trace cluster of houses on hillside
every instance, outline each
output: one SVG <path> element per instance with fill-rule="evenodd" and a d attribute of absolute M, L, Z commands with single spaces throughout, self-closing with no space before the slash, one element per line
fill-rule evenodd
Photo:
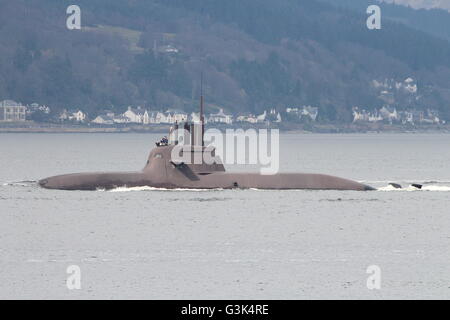
<path fill-rule="evenodd" d="M 380 109 L 373 111 L 368 111 L 355 106 L 353 109 L 353 123 L 362 122 L 374 123 L 383 121 L 392 124 L 397 123 L 414 125 L 419 124 L 444 124 L 445 122 L 440 119 L 439 114 L 436 110 L 428 109 L 426 111 L 414 110 L 399 111 L 394 107 L 385 106 Z"/>
<path fill-rule="evenodd" d="M 162 111 L 149 111 L 139 107 L 136 108 L 130 107 L 122 114 L 116 115 L 112 112 L 106 112 L 98 116 L 90 122 L 100 125 L 108 125 L 128 123 L 133 124 L 142 124 L 146 125 L 157 124 L 172 124 L 177 122 L 180 123 L 188 120 L 199 121 L 199 115 L 195 113 L 189 115 L 183 111 L 170 109 L 164 112 Z M 209 115 L 209 117 L 206 117 L 205 122 L 215 123 L 232 124 L 233 122 L 233 115 L 225 114 L 222 108 L 218 113 Z"/>
<path fill-rule="evenodd" d="M 110 125 L 118 123 L 145 124 L 143 125 L 160 124 L 172 124 L 177 122 L 179 123 L 190 120 L 196 122 L 200 121 L 198 113 L 194 113 L 188 114 L 183 111 L 170 109 L 164 112 L 162 111 L 149 111 L 139 107 L 135 108 L 129 107 L 124 113 L 116 116 L 113 112 L 107 112 L 98 116 L 92 120 L 92 123 L 100 125 Z M 273 109 L 257 116 L 251 114 L 239 115 L 236 117 L 230 114 L 225 113 L 223 109 L 219 109 L 218 113 L 212 113 L 205 117 L 205 122 L 208 123 L 232 125 L 235 122 L 246 122 L 254 124 L 259 123 L 263 123 L 272 120 L 276 122 L 281 122 L 281 116 Z"/>
<path fill-rule="evenodd" d="M 0 122 L 18 122 L 25 121 L 30 118 L 32 114 L 36 112 L 40 112 L 44 114 L 50 114 L 50 107 L 40 105 L 36 103 L 31 104 L 26 106 L 12 100 L 4 100 L 0 102 Z"/>
<path fill-rule="evenodd" d="M 80 109 L 70 110 L 64 110 L 53 117 L 53 121 L 64 122 L 87 123 L 104 126 L 113 125 L 140 124 L 147 125 L 182 123 L 187 120 L 197 122 L 199 121 L 199 113 L 188 114 L 182 110 L 170 109 L 166 111 L 150 111 L 141 107 L 134 108 L 129 106 L 124 113 L 116 114 L 111 111 L 105 111 L 94 118 L 89 119 L 88 115 Z M 357 107 L 352 108 L 354 123 L 362 122 L 373 123 L 380 122 L 406 124 L 442 124 L 446 122 L 441 120 L 437 111 L 429 109 L 425 111 L 413 110 L 399 111 L 394 107 L 385 106 L 378 110 L 370 111 Z M 276 123 L 281 123 L 283 120 L 280 112 L 272 108 L 258 115 L 250 114 L 239 114 L 235 116 L 227 113 L 223 109 L 219 109 L 217 113 L 211 113 L 204 118 L 206 123 L 231 125 L 235 123 L 261 124 Z M 50 117 L 51 111 L 49 107 L 34 103 L 26 106 L 11 100 L 0 101 L 0 122 L 18 122 L 33 119 L 33 115 L 37 113 Z M 311 106 L 304 106 L 300 107 L 289 107 L 284 110 L 283 117 L 287 121 L 303 121 L 314 122 L 318 121 L 319 108 Z"/>
<path fill-rule="evenodd" d="M 181 110 L 171 109 L 164 111 L 153 111 L 145 109 L 141 107 L 133 107 L 129 106 L 124 113 L 117 114 L 111 111 L 105 111 L 97 116 L 90 119 L 87 113 L 79 109 L 68 110 L 66 109 L 60 112 L 56 115 L 52 114 L 52 121 L 80 123 L 91 123 L 95 125 L 108 125 L 141 124 L 145 125 L 182 123 L 187 120 L 199 122 L 199 113 L 193 113 L 189 114 Z M 209 123 L 230 125 L 234 123 L 246 123 L 251 124 L 272 123 L 282 123 L 281 113 L 272 108 L 258 115 L 241 113 L 237 115 L 228 114 L 221 107 L 218 112 L 209 114 L 205 118 L 205 122 Z M 38 113 L 50 116 L 51 111 L 49 107 L 35 103 L 25 106 L 11 100 L 6 100 L 0 103 L 0 121 L 18 122 L 33 119 L 32 115 Z M 300 120 L 306 118 L 316 121 L 318 113 L 318 109 L 310 106 L 305 106 L 300 108 L 287 108 L 286 113 Z"/>
<path fill-rule="evenodd" d="M 304 106 L 300 108 L 287 108 L 286 111 L 287 114 L 299 118 L 299 120 L 310 120 L 314 122 L 317 121 L 318 116 L 319 112 L 319 108 L 317 107 L 308 106 Z"/>

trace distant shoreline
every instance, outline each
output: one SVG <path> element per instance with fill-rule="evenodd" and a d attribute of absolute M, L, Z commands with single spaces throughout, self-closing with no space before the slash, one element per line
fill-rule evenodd
<path fill-rule="evenodd" d="M 213 126 L 219 130 L 232 129 L 241 129 L 245 130 L 252 129 L 278 129 L 283 133 L 295 133 L 299 134 L 320 133 L 328 134 L 351 133 L 446 133 L 450 133 L 450 125 L 420 125 L 416 126 L 406 125 L 392 125 L 379 123 L 341 124 L 295 124 L 289 123 L 270 126 L 260 125 L 242 124 L 230 126 L 220 125 Z M 0 133 L 138 133 L 167 134 L 169 129 L 170 125 L 153 125 L 149 126 L 141 125 L 135 125 L 115 127 L 79 125 L 40 124 L 26 121 L 26 123 L 0 123 Z"/>

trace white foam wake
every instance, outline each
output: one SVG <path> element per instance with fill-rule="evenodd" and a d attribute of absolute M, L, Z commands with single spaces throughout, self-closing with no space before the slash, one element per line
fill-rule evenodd
<path fill-rule="evenodd" d="M 38 181 L 32 180 L 26 180 L 24 181 L 10 182 L 6 182 L 2 183 L 2 186 L 14 186 L 23 187 L 27 187 L 36 183 Z"/>
<path fill-rule="evenodd" d="M 394 186 L 390 185 L 388 186 L 379 188 L 376 190 L 385 192 L 390 191 L 401 191 L 406 192 L 404 191 L 414 192 L 421 191 L 442 192 L 450 192 L 450 186 L 427 185 L 424 186 L 420 189 L 413 186 L 409 186 L 405 188 L 395 188 Z"/>
<path fill-rule="evenodd" d="M 179 188 L 173 189 L 161 188 L 157 188 L 148 186 L 130 187 L 122 186 L 124 187 L 119 187 L 109 190 L 101 189 L 97 189 L 97 191 L 120 192 L 128 192 L 151 191 L 178 192 L 182 191 L 186 192 L 201 192 L 220 191 L 224 189 L 201 189 Z M 392 185 L 388 185 L 388 186 L 377 188 L 377 191 L 381 191 L 385 192 L 396 191 L 403 192 L 407 191 L 411 192 L 418 191 L 443 192 L 450 192 L 450 186 L 442 185 L 425 185 L 420 189 L 411 185 L 407 187 L 400 188 L 396 188 Z M 252 188 L 248 190 L 259 191 L 266 191 L 261 189 Z"/>
<path fill-rule="evenodd" d="M 442 186 L 430 185 L 428 186 L 424 186 L 422 189 L 422 191 L 429 191 L 446 192 L 450 192 L 450 186 Z"/>
<path fill-rule="evenodd" d="M 147 191 L 189 191 L 193 192 L 208 191 L 213 191 L 224 190 L 222 189 L 198 189 L 178 188 L 176 189 L 158 188 L 146 186 L 141 186 L 139 187 L 118 187 L 108 191 L 111 192 L 126 192 Z M 106 191 L 104 190 L 97 190 L 100 191 Z"/>
<path fill-rule="evenodd" d="M 118 187 L 107 191 L 112 192 L 125 192 L 142 191 L 154 191 L 159 189 L 155 188 L 154 188 L 146 186 L 143 186 L 139 187 Z"/>

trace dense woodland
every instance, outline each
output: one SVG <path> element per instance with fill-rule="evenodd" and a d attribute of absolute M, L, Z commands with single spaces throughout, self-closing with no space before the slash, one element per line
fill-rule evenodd
<path fill-rule="evenodd" d="M 383 4 L 386 14 L 382 30 L 370 31 L 366 26 L 365 0 L 343 0 L 337 8 L 333 1 L 301 0 L 118 0 L 0 0 L 0 99 L 12 99 L 27 104 L 35 102 L 48 105 L 54 110 L 66 108 L 83 108 L 92 116 L 106 109 L 120 111 L 129 105 L 142 105 L 150 109 L 176 108 L 191 111 L 198 106 L 201 71 L 205 78 L 205 90 L 209 111 L 214 111 L 220 106 L 233 113 L 246 112 L 257 113 L 270 108 L 282 109 L 288 106 L 312 105 L 320 107 L 320 121 L 350 121 L 352 106 L 359 106 L 369 109 L 380 108 L 386 101 L 380 98 L 380 91 L 371 85 L 374 80 L 392 79 L 398 82 L 410 77 L 417 81 L 419 91 L 413 99 L 399 95 L 389 103 L 401 109 L 412 108 L 431 108 L 439 110 L 444 119 L 450 119 L 450 28 L 441 31 L 441 26 L 450 24 L 450 13 L 440 10 L 425 11 Z M 66 25 L 66 7 L 77 3 L 82 9 L 82 30 L 67 30 Z M 421 24 L 413 25 L 411 21 L 424 17 Z"/>

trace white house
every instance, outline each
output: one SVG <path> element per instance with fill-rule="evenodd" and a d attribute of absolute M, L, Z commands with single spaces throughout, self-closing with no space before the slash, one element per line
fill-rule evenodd
<path fill-rule="evenodd" d="M 65 121 L 69 120 L 70 121 L 83 122 L 86 120 L 87 116 L 84 112 L 80 110 L 74 111 L 68 111 L 64 109 L 61 113 L 60 112 L 59 118 L 61 121 Z"/>
<path fill-rule="evenodd" d="M 278 113 L 277 114 L 276 109 L 271 109 L 269 114 L 270 114 L 271 121 L 272 119 L 276 119 L 274 121 L 277 123 L 281 123 L 282 121 L 282 119 L 280 113 Z"/>
<path fill-rule="evenodd" d="M 395 107 L 384 106 L 380 109 L 380 113 L 383 118 L 383 120 L 386 120 L 390 122 L 391 123 L 399 120 L 399 116 L 397 111 Z"/>
<path fill-rule="evenodd" d="M 319 113 L 319 111 L 318 107 L 306 106 L 304 106 L 300 114 L 301 118 L 308 117 L 313 121 L 316 121 Z"/>
<path fill-rule="evenodd" d="M 159 111 L 146 111 L 148 115 L 148 123 L 151 124 L 159 124 L 160 122 L 160 118 L 158 118 Z"/>
<path fill-rule="evenodd" d="M 378 112 L 378 111 L 373 112 L 375 113 L 369 113 L 369 117 L 368 121 L 371 122 L 378 122 L 383 120 L 383 118 Z"/>
<path fill-rule="evenodd" d="M 163 113 L 162 112 L 158 113 L 157 118 L 158 116 L 159 123 L 166 124 L 172 124 L 175 122 L 174 118 L 174 114 L 168 111 L 167 111 Z"/>
<path fill-rule="evenodd" d="M 156 113 L 154 118 L 154 120 L 155 118 L 154 123 L 160 124 L 161 123 L 166 123 L 166 117 L 164 113 L 159 111 L 157 112 Z"/>
<path fill-rule="evenodd" d="M 145 110 L 142 117 L 142 123 L 145 124 L 150 124 L 150 118 L 149 114 L 147 110 Z"/>
<path fill-rule="evenodd" d="M 234 116 L 223 113 L 225 112 L 221 108 L 217 114 L 210 114 L 209 118 L 208 119 L 209 122 L 214 123 L 232 124 L 233 122 L 233 117 Z"/>
<path fill-rule="evenodd" d="M 71 115 L 69 115 L 69 120 L 73 120 L 77 122 L 83 122 L 85 121 L 87 117 L 85 113 L 80 110 L 78 110 L 76 111 L 71 113 Z"/>
<path fill-rule="evenodd" d="M 114 123 L 117 124 L 123 124 L 130 123 L 130 119 L 127 117 L 123 115 L 117 115 L 119 116 L 114 116 L 113 119 Z"/>
<path fill-rule="evenodd" d="M 429 109 L 426 111 L 426 115 L 425 113 L 423 121 L 425 123 L 433 124 L 437 124 L 441 123 L 441 122 L 438 111 Z"/>
<path fill-rule="evenodd" d="M 354 116 L 353 122 L 378 122 L 383 120 L 383 118 L 381 114 L 377 111 L 373 112 L 369 112 L 363 109 L 361 110 L 357 107 L 352 108 L 353 114 L 353 118 Z"/>
<path fill-rule="evenodd" d="M 158 49 L 159 52 L 162 53 L 174 54 L 179 53 L 179 49 L 170 44 L 168 45 L 160 46 Z"/>
<path fill-rule="evenodd" d="M 64 121 L 68 120 L 69 116 L 68 112 L 66 112 L 68 111 L 64 109 L 63 111 L 59 113 L 59 117 L 58 115 L 59 120 Z"/>
<path fill-rule="evenodd" d="M 174 119 L 174 121 L 179 123 L 184 122 L 188 120 L 188 115 L 182 111 L 178 110 L 175 110 L 173 115 Z"/>
<path fill-rule="evenodd" d="M 404 82 L 404 89 L 410 93 L 417 93 L 418 89 L 418 87 L 417 85 L 412 78 L 406 78 Z"/>
<path fill-rule="evenodd" d="M 257 117 L 251 114 L 247 114 L 249 115 L 239 115 L 236 120 L 236 121 L 241 122 L 247 122 L 252 124 L 256 124 L 258 121 Z"/>
<path fill-rule="evenodd" d="M 316 121 L 319 113 L 319 108 L 308 105 L 309 106 L 304 106 L 300 108 L 286 108 L 286 112 L 289 114 L 293 114 L 299 117 L 299 119 L 306 119 L 308 118 L 313 121 Z"/>
<path fill-rule="evenodd" d="M 22 105 L 21 104 L 11 100 L 5 100 L 1 102 L 0 103 L 0 121 L 14 122 L 17 121 L 25 121 L 26 119 L 26 107 Z"/>
<path fill-rule="evenodd" d="M 277 118 L 276 122 L 281 123 L 282 121 L 281 114 L 279 113 L 277 114 Z"/>
<path fill-rule="evenodd" d="M 127 117 L 131 123 L 144 123 L 144 117 L 145 109 L 144 111 L 141 107 L 135 108 L 131 108 L 133 107 L 129 106 L 127 111 L 122 115 L 126 117 Z"/>
<path fill-rule="evenodd" d="M 114 118 L 107 115 L 98 115 L 93 121 L 92 119 L 92 123 L 106 125 L 110 125 L 114 124 Z"/>
<path fill-rule="evenodd" d="M 353 118 L 353 122 L 359 122 L 368 121 L 368 113 L 364 110 L 360 110 L 359 107 L 353 107 L 352 110 Z"/>
<path fill-rule="evenodd" d="M 172 124 L 176 122 L 180 123 L 188 120 L 188 114 L 181 110 L 176 110 L 168 109 L 164 114 L 164 116 L 161 116 L 162 121 L 160 122 L 165 123 Z"/>
<path fill-rule="evenodd" d="M 265 122 L 266 120 L 267 115 L 267 111 L 264 111 L 264 113 L 260 115 L 259 114 L 256 118 L 258 123 L 259 122 Z"/>
<path fill-rule="evenodd" d="M 31 103 L 27 108 L 27 113 L 31 114 L 38 111 L 43 113 L 48 114 L 51 112 L 51 109 L 48 107 L 44 105 L 40 105 L 37 103 Z"/>

